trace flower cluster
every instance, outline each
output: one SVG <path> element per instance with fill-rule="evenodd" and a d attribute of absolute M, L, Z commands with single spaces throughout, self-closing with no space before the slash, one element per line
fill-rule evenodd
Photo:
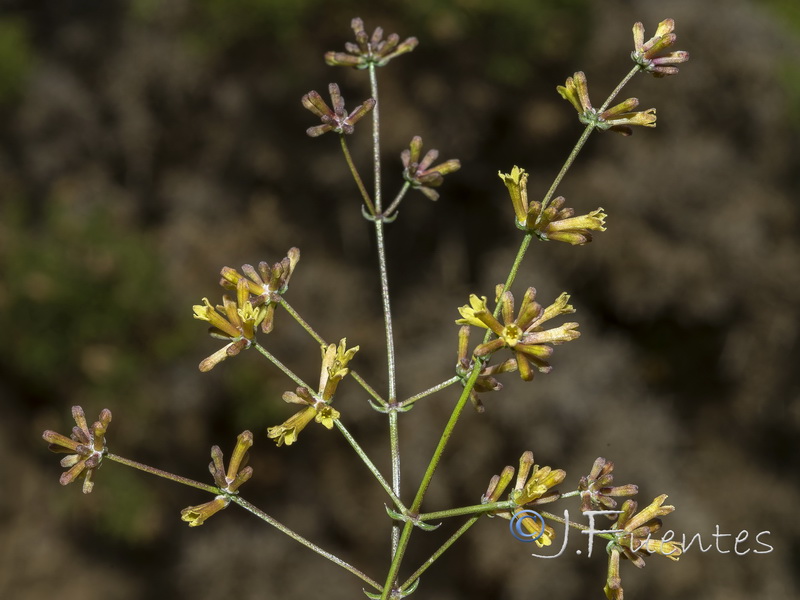
<path fill-rule="evenodd" d="M 94 485 L 93 480 L 94 472 L 100 467 L 103 458 L 107 451 L 106 446 L 105 434 L 112 419 L 112 413 L 107 409 L 102 409 L 98 420 L 89 428 L 82 406 L 72 406 L 72 414 L 76 424 L 72 431 L 70 438 L 50 430 L 43 432 L 43 439 L 50 443 L 49 448 L 52 452 L 69 454 L 60 461 L 62 467 L 69 468 L 60 477 L 59 481 L 62 485 L 66 485 L 81 477 L 84 479 L 82 491 L 86 494 L 91 492 Z"/>
<path fill-rule="evenodd" d="M 620 486 L 613 486 L 613 473 L 614 463 L 599 456 L 595 461 L 588 476 L 581 477 L 578 488 L 581 496 L 581 512 L 612 510 L 618 505 L 612 497 L 631 496 L 638 493 L 638 486 L 631 484 Z"/>
<path fill-rule="evenodd" d="M 342 339 L 337 347 L 334 343 L 322 348 L 322 364 L 318 394 L 314 395 L 306 387 L 298 387 L 295 392 L 288 391 L 283 394 L 283 400 L 288 403 L 304 405 L 303 409 L 296 413 L 282 424 L 268 429 L 268 437 L 275 440 L 278 447 L 284 444 L 290 445 L 296 441 L 300 432 L 313 420 L 330 429 L 341 414 L 330 405 L 340 381 L 350 372 L 347 366 L 358 350 L 358 346 L 346 349 L 346 340 Z"/>
<path fill-rule="evenodd" d="M 677 561 L 683 551 L 682 544 L 678 542 L 651 539 L 652 534 L 661 529 L 662 523 L 658 517 L 674 512 L 675 506 L 663 505 L 668 495 L 661 495 L 654 499 L 652 503 L 636 514 L 637 504 L 634 500 L 627 500 L 622 507 L 622 511 L 612 528 L 620 532 L 613 534 L 615 539 L 609 546 L 609 562 L 607 580 L 604 590 L 608 600 L 624 600 L 619 568 L 620 556 L 629 559 L 635 566 L 642 568 L 645 564 L 644 558 L 652 553 L 656 553 Z"/>
<path fill-rule="evenodd" d="M 543 329 L 544 323 L 560 315 L 575 312 L 573 307 L 568 304 L 569 295 L 563 292 L 555 302 L 546 308 L 534 301 L 536 290 L 531 287 L 525 293 L 516 318 L 514 316 L 514 298 L 510 291 L 503 292 L 499 300 L 504 323 L 499 322 L 487 308 L 486 297 L 470 296 L 470 304 L 458 308 L 462 318 L 455 321 L 459 324 L 471 325 L 491 330 L 498 337 L 476 347 L 473 353 L 476 357 L 486 356 L 506 346 L 513 351 L 521 378 L 526 381 L 530 381 L 534 375 L 532 364 L 542 373 L 548 373 L 552 368 L 546 360 L 552 355 L 553 350 L 552 346 L 578 338 L 580 334 L 577 330 L 578 323 L 570 322 L 553 329 Z M 502 286 L 498 286 L 498 291 L 502 291 Z"/>
<path fill-rule="evenodd" d="M 312 90 L 301 98 L 302 105 L 321 119 L 322 124 L 308 128 L 306 132 L 310 137 L 317 137 L 329 131 L 333 131 L 340 134 L 352 134 L 354 130 L 354 125 L 374 107 L 377 102 L 371 97 L 348 114 L 344 107 L 344 100 L 336 83 L 330 83 L 329 88 L 333 109 L 326 103 L 318 92 Z"/>
<path fill-rule="evenodd" d="M 494 376 L 501 373 L 517 371 L 517 359 L 511 358 L 499 364 L 482 366 L 480 373 L 469 394 L 471 402 L 478 412 L 484 412 L 484 407 L 478 395 L 480 393 L 495 391 L 500 391 L 503 386 Z M 466 385 L 466 381 L 474 366 L 474 361 L 468 354 L 470 325 L 464 325 L 459 329 L 458 358 L 456 366 L 456 373 L 461 379 L 462 385 Z"/>
<path fill-rule="evenodd" d="M 674 31 L 675 24 L 673 19 L 666 19 L 659 23 L 655 35 L 645 43 L 644 38 L 644 26 L 640 21 L 633 25 L 634 50 L 631 54 L 632 59 L 642 70 L 650 73 L 656 77 L 678 74 L 679 70 L 675 65 L 689 61 L 689 53 L 685 51 L 673 51 L 666 54 L 661 53 L 675 43 L 677 37 Z"/>
<path fill-rule="evenodd" d="M 181 519 L 187 522 L 191 528 L 201 525 L 209 518 L 230 504 L 230 496 L 238 493 L 238 488 L 244 483 L 251 478 L 253 471 L 251 467 L 245 466 L 248 458 L 248 452 L 253 443 L 253 434 L 249 431 L 245 431 L 237 437 L 237 442 L 226 471 L 223 461 L 223 454 L 219 446 L 213 446 L 211 452 L 212 461 L 208 466 L 216 485 L 223 493 L 219 494 L 212 500 L 200 505 L 187 507 L 181 511 Z"/>
<path fill-rule="evenodd" d="M 235 290 L 236 300 L 224 295 L 222 305 L 212 305 L 207 298 L 203 298 L 203 304 L 193 306 L 194 318 L 208 322 L 212 325 L 209 331 L 211 336 L 228 342 L 225 346 L 202 361 L 199 366 L 200 371 L 205 372 L 209 371 L 228 357 L 235 356 L 252 345 L 255 339 L 256 328 L 260 326 L 263 332 L 269 333 L 273 326 L 275 304 L 281 301 L 281 296 L 288 288 L 289 280 L 300 257 L 298 248 L 291 248 L 284 259 L 271 267 L 265 262 L 260 263 L 257 270 L 250 265 L 243 265 L 242 270 L 246 276 L 240 274 L 234 269 L 225 266 L 221 271 L 220 285 L 224 288 Z"/>
<path fill-rule="evenodd" d="M 605 231 L 605 220 L 607 216 L 603 209 L 599 208 L 586 215 L 575 216 L 575 210 L 563 207 L 565 200 L 562 196 L 555 198 L 543 211 L 543 205 L 540 201 L 529 202 L 527 190 L 528 173 L 515 165 L 511 173 L 498 173 L 508 190 L 515 213 L 517 228 L 533 232 L 540 240 L 565 242 L 575 245 L 584 245 L 592 240 L 591 231 Z"/>
<path fill-rule="evenodd" d="M 439 194 L 433 188 L 441 186 L 444 175 L 451 173 L 460 169 L 460 161 L 456 159 L 451 159 L 436 166 L 431 166 L 440 154 L 437 149 L 431 149 L 420 159 L 422 148 L 422 138 L 416 135 L 412 140 L 408 148 L 401 153 L 401 160 L 404 167 L 403 175 L 404 179 L 430 199 L 435 201 L 439 198 Z"/>
<path fill-rule="evenodd" d="M 514 505 L 510 511 L 497 511 L 496 515 L 509 520 L 527 507 L 548 503 L 557 500 L 560 496 L 558 492 L 552 489 L 564 481 L 566 474 L 564 470 L 535 466 L 532 452 L 526 451 L 520 458 L 519 469 L 514 487 L 509 494 L 509 499 Z M 498 502 L 514 476 L 514 467 L 506 466 L 500 475 L 495 475 L 491 480 L 488 488 L 482 499 L 483 503 Z M 532 519 L 523 519 L 522 525 L 535 540 L 536 544 L 540 547 L 551 545 L 555 535 L 554 529 L 548 525 L 544 525 L 544 532 L 541 531 L 541 523 Z"/>
<path fill-rule="evenodd" d="M 593 107 L 589 98 L 587 81 L 584 73 L 580 71 L 575 73 L 573 77 L 568 77 L 564 86 L 557 86 L 557 92 L 574 106 L 582 123 L 594 126 L 602 130 L 611 130 L 626 136 L 632 133 L 631 126 L 656 127 L 656 109 L 652 108 L 644 111 L 634 111 L 639 105 L 638 99 L 630 98 L 612 107 L 600 112 Z"/>
<path fill-rule="evenodd" d="M 275 305 L 280 302 L 282 296 L 288 289 L 288 284 L 296 266 L 300 259 L 300 250 L 294 246 L 281 261 L 271 266 L 266 262 L 260 262 L 257 269 L 248 264 L 243 265 L 241 269 L 244 275 L 229 267 L 224 267 L 221 271 L 220 285 L 227 289 L 236 289 L 240 280 L 245 280 L 250 293 L 255 297 L 250 300 L 255 305 L 266 305 L 266 313 L 260 327 L 264 333 L 269 333 L 273 326 Z"/>
<path fill-rule="evenodd" d="M 331 66 L 343 66 L 364 69 L 373 64 L 380 67 L 385 65 L 394 58 L 402 54 L 412 51 L 418 45 L 418 40 L 411 36 L 401 43 L 399 37 L 396 33 L 391 34 L 383 41 L 383 29 L 377 26 L 371 37 L 366 33 L 363 22 L 359 17 L 351 20 L 351 26 L 355 34 L 356 43 L 348 42 L 344 45 L 347 52 L 326 52 L 325 57 L 326 63 Z"/>

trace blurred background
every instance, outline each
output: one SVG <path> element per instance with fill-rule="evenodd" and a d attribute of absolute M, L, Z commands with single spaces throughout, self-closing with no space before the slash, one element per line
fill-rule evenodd
<path fill-rule="evenodd" d="M 511 374 L 502 393 L 484 395 L 485 415 L 466 410 L 426 499 L 425 511 L 478 503 L 490 477 L 530 448 L 538 462 L 568 471 L 562 490 L 573 488 L 599 455 L 616 462 L 616 483 L 639 483 L 641 506 L 663 492 L 677 508 L 664 525 L 687 535 L 751 532 L 744 549 L 761 549 L 752 538 L 765 530 L 772 553 L 739 555 L 693 549 L 677 563 L 653 556 L 643 571 L 622 563 L 623 586 L 629 598 L 796 598 L 800 589 L 799 483 L 800 379 L 798 372 L 800 129 L 800 7 L 795 0 L 569 0 L 286 1 L 270 0 L 5 0 L 0 3 L 0 466 L 6 482 L 0 501 L 0 597 L 9 599 L 268 598 L 360 598 L 361 582 L 234 507 L 192 530 L 179 520 L 180 508 L 208 501 L 207 495 L 109 463 L 98 472 L 93 494 L 58 485 L 59 457 L 48 452 L 40 432 L 71 430 L 70 407 L 80 403 L 92 421 L 103 407 L 115 415 L 107 438 L 112 452 L 206 482 L 211 445 L 229 454 L 239 432 L 250 428 L 257 436 L 244 496 L 289 526 L 380 580 L 389 562 L 385 497 L 339 435 L 312 425 L 292 447 L 276 448 L 265 432 L 295 412 L 279 396 L 294 385 L 258 354 L 249 351 L 203 375 L 196 365 L 220 346 L 190 312 L 203 296 L 219 302 L 218 269 L 281 259 L 292 245 L 303 251 L 286 299 L 331 342 L 344 337 L 362 348 L 352 366 L 385 391 L 385 351 L 372 236 L 334 136 L 311 139 L 303 133 L 316 119 L 299 104 L 301 95 L 337 81 L 350 108 L 369 96 L 365 72 L 325 67 L 322 55 L 351 41 L 350 18 L 421 40 L 418 48 L 380 72 L 386 196 L 402 185 L 399 155 L 414 134 L 464 167 L 447 178 L 438 203 L 410 193 L 387 234 L 398 351 L 399 395 L 404 398 L 453 375 L 459 307 L 472 292 L 488 296 L 505 277 L 520 239 L 498 170 L 526 167 L 533 198 L 543 195 L 582 129 L 571 106 L 554 91 L 570 74 L 583 69 L 597 105 L 630 68 L 631 25 L 642 20 L 649 38 L 664 17 L 676 19 L 677 45 L 692 55 L 675 78 L 636 77 L 621 95 L 658 108 L 658 127 L 626 137 L 596 132 L 559 190 L 580 214 L 604 206 L 609 229 L 584 248 L 535 243 L 514 291 L 536 286 L 542 305 L 569 290 L 583 336 L 555 351 L 553 372 L 524 386 Z M 602 598 L 606 569 L 602 547 L 587 559 L 580 539 L 558 560 L 542 561 L 509 535 L 507 521 L 484 519 L 422 578 L 419 598 Z M 405 498 L 411 498 L 459 391 L 451 388 L 400 417 Z M 336 397 L 343 421 L 388 474 L 387 426 L 350 380 Z M 274 332 L 261 341 L 310 383 L 318 378 L 319 349 L 280 311 Z M 461 523 L 453 520 L 434 532 L 414 534 L 404 575 L 426 558 Z M 369 125 L 349 139 L 368 179 Z M 732 550 L 732 538 L 719 538 L 720 549 Z"/>

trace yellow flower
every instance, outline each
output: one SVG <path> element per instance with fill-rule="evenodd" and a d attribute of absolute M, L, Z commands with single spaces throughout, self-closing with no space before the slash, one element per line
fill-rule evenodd
<path fill-rule="evenodd" d="M 236 284 L 237 298 L 235 302 L 226 295 L 223 296 L 223 306 L 212 306 L 207 298 L 203 298 L 203 304 L 193 306 L 194 318 L 209 322 L 212 326 L 209 332 L 211 336 L 219 339 L 228 340 L 228 344 L 205 359 L 200 363 L 199 367 L 202 372 L 206 372 L 230 356 L 235 356 L 244 349 L 249 348 L 255 337 L 255 328 L 264 321 L 267 314 L 267 307 L 263 304 L 254 304 L 250 299 L 250 292 L 248 283 L 246 279 L 240 278 Z"/>
<path fill-rule="evenodd" d="M 268 429 L 268 437 L 275 440 L 278 446 L 282 446 L 283 444 L 290 445 L 296 441 L 300 432 L 317 416 L 317 409 L 313 406 L 309 406 L 295 414 L 282 424 Z"/>
<path fill-rule="evenodd" d="M 564 324 L 557 328 L 545 330 L 541 327 L 545 322 L 559 315 L 574 312 L 574 308 L 568 304 L 569 295 L 563 292 L 556 301 L 546 309 L 534 301 L 536 290 L 529 287 L 524 296 L 516 320 L 514 316 L 514 298 L 510 291 L 503 293 L 499 298 L 503 320 L 502 325 L 488 310 L 485 297 L 470 296 L 470 305 L 458 308 L 463 319 L 455 320 L 457 324 L 473 325 L 491 330 L 498 337 L 476 347 L 473 354 L 478 357 L 488 355 L 504 347 L 512 349 L 521 378 L 526 381 L 533 379 L 532 363 L 541 372 L 545 373 L 551 371 L 551 366 L 545 361 L 554 352 L 550 344 L 556 345 L 579 337 L 578 324 L 573 322 Z"/>
<path fill-rule="evenodd" d="M 520 458 L 520 465 L 514 490 L 510 494 L 509 498 L 520 506 L 532 503 L 541 504 L 557 500 L 561 496 L 558 492 L 551 489 L 563 482 L 567 473 L 561 469 L 552 470 L 549 466 L 541 467 L 535 465 L 532 452 L 526 451 Z"/>

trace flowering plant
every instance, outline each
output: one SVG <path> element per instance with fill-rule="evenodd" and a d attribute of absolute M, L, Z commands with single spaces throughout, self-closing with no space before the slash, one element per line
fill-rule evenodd
<path fill-rule="evenodd" d="M 296 387 L 282 395 L 284 401 L 301 407 L 278 425 L 257 424 L 262 435 L 280 447 L 299 443 L 299 434 L 309 427 L 308 436 L 336 429 L 386 493 L 391 564 L 378 579 L 314 544 L 242 497 L 239 488 L 255 474 L 247 464 L 248 452 L 259 435 L 247 430 L 239 435 L 226 469 L 221 448 L 213 446 L 209 468 L 214 484 L 198 482 L 110 453 L 106 439 L 112 413 L 106 408 L 90 428 L 81 407 L 71 410 L 76 423 L 70 437 L 47 430 L 43 435 L 53 451 L 64 453 L 62 485 L 83 478 L 83 493 L 92 492 L 96 471 L 109 460 L 213 494 L 213 500 L 184 508 L 179 515 L 194 528 L 234 503 L 362 580 L 368 598 L 399 599 L 415 591 L 424 572 L 481 518 L 498 516 L 512 521 L 512 533 L 545 548 L 559 538 L 551 522 L 585 531 L 585 526 L 539 508 L 543 505 L 573 497 L 583 513 L 607 512 L 618 506 L 616 498 L 637 495 L 637 485 L 613 485 L 613 463 L 600 456 L 587 474 L 573 481 L 574 489 L 561 491 L 568 477 L 564 469 L 536 465 L 532 451 L 522 452 L 517 470 L 508 465 L 493 477 L 474 505 L 427 513 L 422 510 L 424 498 L 468 401 L 482 412 L 481 394 L 502 391 L 501 377 L 516 371 L 525 383 L 553 370 L 549 361 L 556 347 L 580 337 L 578 322 L 562 322 L 563 316 L 576 313 L 566 292 L 540 305 L 535 288 L 527 286 L 518 303 L 513 293 L 520 267 L 533 240 L 565 242 L 573 246 L 586 246 L 598 232 L 606 231 L 606 211 L 600 207 L 580 216 L 555 192 L 589 137 L 596 130 L 630 134 L 633 126 L 656 127 L 655 109 L 636 111 L 639 101 L 633 97 L 611 107 L 620 90 L 639 72 L 661 77 L 678 73 L 676 65 L 689 60 L 686 51 L 668 51 L 676 40 L 673 20 L 661 21 L 653 38 L 645 42 L 643 25 L 634 25 L 633 67 L 597 110 L 590 102 L 586 75 L 579 70 L 556 91 L 573 105 L 585 129 L 542 200 L 529 201 L 528 172 L 517 166 L 499 176 L 510 196 L 513 221 L 522 239 L 506 279 L 489 295 L 471 294 L 465 304 L 452 311 L 459 328 L 454 376 L 405 399 L 397 396 L 392 312 L 385 244 L 388 228 L 410 189 L 417 190 L 430 200 L 438 200 L 446 177 L 461 169 L 457 158 L 437 163 L 439 152 L 432 148 L 423 155 L 423 140 L 417 135 L 399 155 L 404 183 L 392 201 L 385 203 L 380 175 L 380 108 L 376 70 L 418 46 L 415 37 L 401 42 L 396 33 L 384 38 L 380 27 L 368 36 L 360 19 L 351 21 L 356 40 L 345 45 L 346 52 L 327 52 L 326 63 L 368 72 L 371 95 L 348 113 L 338 84 L 329 84 L 331 106 L 314 90 L 302 97 L 301 104 L 321 121 L 305 131 L 311 138 L 337 133 L 347 166 L 361 196 L 361 210 L 375 232 L 389 372 L 388 390 L 382 394 L 350 365 L 357 365 L 359 346 L 348 346 L 344 337 L 337 343 L 329 343 L 288 302 L 289 283 L 300 261 L 300 250 L 292 247 L 279 262 L 221 269 L 220 286 L 233 295 L 223 294 L 220 305 L 206 299 L 193 307 L 194 317 L 210 324 L 209 334 L 225 344 L 200 362 L 199 369 L 204 373 L 246 350 L 253 348 L 289 377 Z M 590 532 L 607 541 L 608 575 L 604 590 L 608 599 L 622 599 L 620 559 L 627 559 L 640 568 L 648 555 L 659 554 L 677 560 L 682 552 L 681 544 L 650 539 L 661 526 L 660 518 L 674 511 L 661 494 L 639 513 L 633 499 L 625 500 L 610 530 Z M 445 390 L 460 388 L 459 396 L 413 496 L 400 486 L 401 450 L 399 435 L 401 415 Z M 390 433 L 391 476 L 386 478 L 349 430 L 347 387 L 358 385 L 369 395 L 372 408 L 387 419 Z M 319 383 L 312 387 L 274 354 L 268 341 L 279 309 L 284 311 L 309 335 L 321 352 Z M 432 531 L 438 527 L 432 520 L 468 518 L 440 547 L 409 576 L 399 577 L 414 530 Z M 369 192 L 350 152 L 347 139 L 369 114 L 372 119 L 374 190 Z M 471 349 L 469 338 L 473 329 L 483 333 L 483 339 Z"/>

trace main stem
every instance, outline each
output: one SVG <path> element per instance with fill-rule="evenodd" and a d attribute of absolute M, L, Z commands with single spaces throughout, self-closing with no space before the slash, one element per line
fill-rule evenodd
<path fill-rule="evenodd" d="M 374 221 L 379 262 L 380 283 L 385 327 L 385 335 L 387 351 L 389 423 L 390 445 L 392 473 L 392 489 L 396 497 L 400 497 L 400 464 L 398 422 L 398 413 L 395 406 L 397 401 L 396 382 L 396 368 L 394 342 L 386 257 L 386 251 L 383 227 L 384 223 L 381 217 L 382 206 L 380 156 L 380 107 L 375 63 L 371 63 L 369 67 L 371 94 L 376 103 L 372 111 L 373 123 L 373 162 L 375 187 L 374 198 L 377 217 Z M 398 548 L 400 533 L 399 524 L 393 524 L 391 536 L 391 554 L 393 558 Z"/>

